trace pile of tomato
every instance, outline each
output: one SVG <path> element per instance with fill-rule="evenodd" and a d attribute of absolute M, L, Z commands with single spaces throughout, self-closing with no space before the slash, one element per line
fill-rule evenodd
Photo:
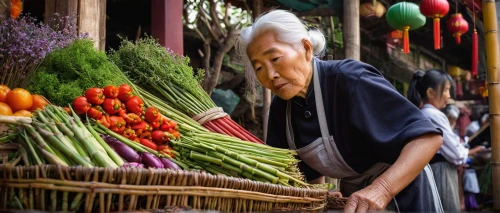
<path fill-rule="evenodd" d="M 118 87 L 111 85 L 101 88 L 91 88 L 85 91 L 85 95 L 77 97 L 73 100 L 72 107 L 76 113 L 81 115 L 85 114 L 89 118 L 95 119 L 99 123 L 113 131 L 131 140 L 163 153 L 170 154 L 171 147 L 166 143 L 172 139 L 177 139 L 181 136 L 178 130 L 178 126 L 176 122 L 161 114 L 158 109 L 152 106 L 146 108 L 141 98 L 133 95 L 131 86 L 123 84 Z"/>
<path fill-rule="evenodd" d="M 34 110 L 38 109 L 42 109 L 49 104 L 47 100 L 42 96 L 35 94 L 31 94 L 28 90 L 21 88 L 16 88 L 12 90 L 6 85 L 0 85 L 0 115 L 10 116 L 14 116 L 31 117 Z"/>

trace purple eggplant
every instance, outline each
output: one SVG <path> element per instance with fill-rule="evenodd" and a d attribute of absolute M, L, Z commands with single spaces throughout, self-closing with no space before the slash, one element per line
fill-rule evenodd
<path fill-rule="evenodd" d="M 122 167 L 127 168 L 144 168 L 144 165 L 140 163 L 134 162 L 127 162 L 129 163 L 124 163 L 122 166 Z"/>
<path fill-rule="evenodd" d="M 181 169 L 178 165 L 166 158 L 160 158 L 160 160 L 164 166 L 164 168 L 168 169 L 177 170 L 181 170 Z"/>
<path fill-rule="evenodd" d="M 147 152 L 143 152 L 141 155 L 142 161 L 143 164 L 149 167 L 156 168 L 164 168 L 164 166 L 160 159 L 152 154 Z"/>
<path fill-rule="evenodd" d="M 118 155 L 128 162 L 132 162 L 141 163 L 141 158 L 140 156 L 135 150 L 113 137 L 107 136 L 101 136 L 107 144 L 111 146 L 116 152 Z"/>

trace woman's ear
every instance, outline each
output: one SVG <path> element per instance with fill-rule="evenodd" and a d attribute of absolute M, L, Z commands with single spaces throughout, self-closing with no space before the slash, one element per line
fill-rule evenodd
<path fill-rule="evenodd" d="M 305 55 L 306 59 L 308 62 L 312 60 L 313 56 L 313 50 L 311 42 L 307 39 L 303 39 L 302 41 L 305 51 Z"/>
<path fill-rule="evenodd" d="M 426 93 L 427 100 L 428 99 L 434 99 L 436 95 L 434 90 L 431 88 L 427 88 Z"/>

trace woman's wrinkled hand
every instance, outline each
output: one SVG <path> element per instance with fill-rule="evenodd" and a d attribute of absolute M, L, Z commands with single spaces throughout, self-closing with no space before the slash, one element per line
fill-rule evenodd
<path fill-rule="evenodd" d="M 347 213 L 358 212 L 362 212 L 379 211 L 384 210 L 392 198 L 384 187 L 376 186 L 372 184 L 363 189 L 352 194 L 349 198 L 345 206 L 344 211 Z"/>

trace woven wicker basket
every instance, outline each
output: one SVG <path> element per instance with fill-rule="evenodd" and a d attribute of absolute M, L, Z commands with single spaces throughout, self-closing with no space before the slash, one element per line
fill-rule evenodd
<path fill-rule="evenodd" d="M 131 168 L 125 169 L 66 167 L 48 165 L 25 167 L 12 167 L 5 165 L 0 165 L 0 209 L 19 208 L 40 210 L 59 211 L 100 212 L 163 209 L 167 207 L 180 206 L 205 210 L 215 210 L 227 212 L 244 212 L 277 211 L 284 209 L 298 211 L 312 211 L 324 209 L 327 191 L 322 189 L 308 189 L 282 186 L 223 176 L 216 176 L 204 173 L 181 171 L 141 169 Z"/>
<path fill-rule="evenodd" d="M 325 209 L 330 210 L 337 210 L 344 209 L 345 206 L 348 200 L 348 198 L 333 196 L 327 196 L 327 200 L 326 198 L 327 203 L 325 207 Z"/>

